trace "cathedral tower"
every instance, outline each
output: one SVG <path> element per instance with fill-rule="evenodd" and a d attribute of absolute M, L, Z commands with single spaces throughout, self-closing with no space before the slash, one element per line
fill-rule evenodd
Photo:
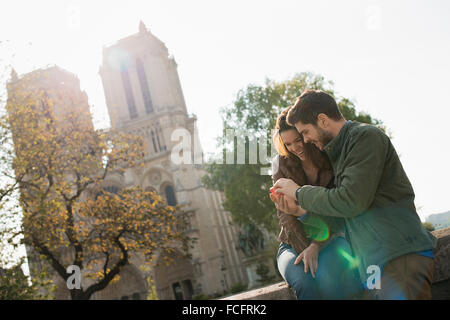
<path fill-rule="evenodd" d="M 119 188 L 138 185 L 148 190 L 156 191 L 166 198 L 168 205 L 181 204 L 189 218 L 188 235 L 198 239 L 192 252 L 192 260 L 182 259 L 166 268 L 155 268 L 152 272 L 159 299 L 188 299 L 197 294 L 213 294 L 227 291 L 236 283 L 246 284 L 248 280 L 241 253 L 237 249 L 237 231 L 231 224 L 231 215 L 222 208 L 222 194 L 216 191 L 207 190 L 201 183 L 202 176 L 206 173 L 202 168 L 202 161 L 201 149 L 196 128 L 196 117 L 188 114 L 174 58 L 170 56 L 165 45 L 148 30 L 141 21 L 138 33 L 122 39 L 103 49 L 103 62 L 99 72 L 102 79 L 106 101 L 112 128 L 142 136 L 147 145 L 145 167 L 141 169 L 129 169 L 124 176 L 112 181 L 112 187 Z M 188 134 L 198 157 L 190 163 L 173 163 L 171 156 L 172 148 L 181 142 L 172 134 L 178 130 Z"/>

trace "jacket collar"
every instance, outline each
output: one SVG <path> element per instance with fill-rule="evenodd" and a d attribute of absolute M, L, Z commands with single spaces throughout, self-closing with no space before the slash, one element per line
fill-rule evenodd
<path fill-rule="evenodd" d="M 337 136 L 333 139 L 324 147 L 324 151 L 328 154 L 329 158 L 334 163 L 339 156 L 341 152 L 343 145 L 347 138 L 349 129 L 353 123 L 351 120 L 347 120 Z"/>

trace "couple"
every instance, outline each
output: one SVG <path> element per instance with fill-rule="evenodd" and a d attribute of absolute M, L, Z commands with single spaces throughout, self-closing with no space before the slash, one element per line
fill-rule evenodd
<path fill-rule="evenodd" d="M 374 126 L 346 120 L 340 112 L 334 98 L 325 92 L 314 90 L 307 90 L 298 98 L 293 106 L 287 108 L 279 115 L 273 140 L 279 155 L 274 159 L 273 166 L 274 193 L 269 196 L 277 208 L 281 231 L 279 237 L 280 245 L 277 256 L 278 269 L 285 280 L 293 289 L 298 299 L 430 299 L 433 274 L 433 250 L 437 241 L 423 226 L 415 210 L 413 189 L 390 140 L 383 132 Z"/>

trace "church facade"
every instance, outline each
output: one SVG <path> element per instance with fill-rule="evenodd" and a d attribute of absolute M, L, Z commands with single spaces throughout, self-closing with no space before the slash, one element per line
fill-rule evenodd
<path fill-rule="evenodd" d="M 137 185 L 165 196 L 169 205 L 181 204 L 189 218 L 188 236 L 198 238 L 191 252 L 192 259 L 180 259 L 168 267 L 157 267 L 150 271 L 156 288 L 159 299 L 189 299 L 198 294 L 206 294 L 211 295 L 229 290 L 236 283 L 248 284 L 249 280 L 247 271 L 243 261 L 244 257 L 238 248 L 237 230 L 231 223 L 231 214 L 222 207 L 222 193 L 205 188 L 200 181 L 205 172 L 202 168 L 203 159 L 196 126 L 196 117 L 188 114 L 174 58 L 169 56 L 167 47 L 145 27 L 141 21 L 138 33 L 117 41 L 103 50 L 103 62 L 99 71 L 102 80 L 106 101 L 112 128 L 129 133 L 142 136 L 147 145 L 145 167 L 139 170 L 128 170 L 125 175 L 110 181 L 112 187 L 121 188 Z M 189 147 L 181 151 L 196 154 L 186 163 L 179 163 L 171 158 L 173 148 L 181 143 L 176 131 L 190 139 Z"/>

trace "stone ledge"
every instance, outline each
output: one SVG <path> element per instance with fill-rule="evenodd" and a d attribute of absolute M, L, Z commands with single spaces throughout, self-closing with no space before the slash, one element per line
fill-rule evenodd
<path fill-rule="evenodd" d="M 244 292 L 234 295 L 226 297 L 220 300 L 297 300 L 294 293 L 288 286 L 284 281 L 264 287 Z"/>
<path fill-rule="evenodd" d="M 450 300 L 450 228 L 443 229 L 434 231 L 432 233 L 438 240 L 437 246 L 434 250 L 435 260 L 435 266 L 434 277 L 432 287 L 432 300 Z M 296 298 L 294 293 L 284 281 L 275 284 L 226 297 L 220 300 L 295 300 Z"/>

